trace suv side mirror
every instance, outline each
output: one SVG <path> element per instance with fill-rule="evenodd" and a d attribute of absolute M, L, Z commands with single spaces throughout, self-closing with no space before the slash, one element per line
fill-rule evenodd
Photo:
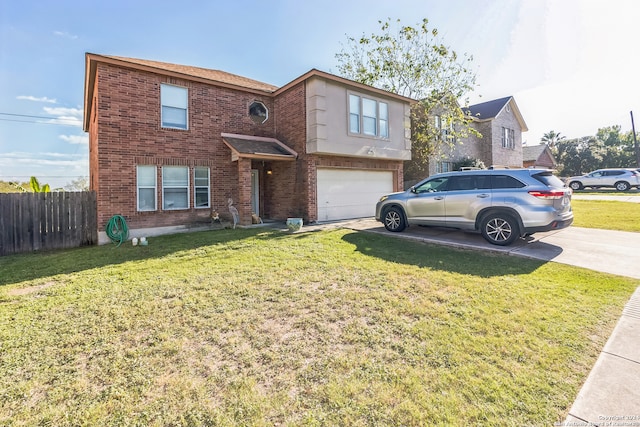
<path fill-rule="evenodd" d="M 415 186 L 411 186 L 410 188 L 410 192 L 415 194 L 416 192 Z"/>

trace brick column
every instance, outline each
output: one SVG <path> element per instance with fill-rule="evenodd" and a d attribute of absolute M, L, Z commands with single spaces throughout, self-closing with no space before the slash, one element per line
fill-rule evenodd
<path fill-rule="evenodd" d="M 238 161 L 238 194 L 239 200 L 235 201 L 235 206 L 239 213 L 239 223 L 243 225 L 247 225 L 251 224 L 251 159 L 241 158 Z"/>

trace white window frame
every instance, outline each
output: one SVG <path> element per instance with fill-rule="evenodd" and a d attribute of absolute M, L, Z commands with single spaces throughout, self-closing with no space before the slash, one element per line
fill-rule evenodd
<path fill-rule="evenodd" d="M 190 194 L 189 187 L 190 189 L 189 168 L 186 166 L 162 166 L 162 202 L 163 210 L 185 210 L 190 208 Z M 171 190 L 178 189 L 184 189 L 186 192 L 186 206 L 171 207 L 167 205 L 166 190 Z M 175 184 L 171 185 L 167 185 L 166 172 L 170 169 L 181 169 L 186 170 L 186 183 L 178 185 Z"/>
<path fill-rule="evenodd" d="M 189 117 L 188 106 L 188 101 L 189 97 L 188 92 L 188 88 L 180 86 L 167 84 L 162 83 L 160 88 L 161 108 L 161 128 L 188 130 Z M 165 109 L 184 110 L 184 125 L 179 123 L 165 122 Z"/>
<path fill-rule="evenodd" d="M 157 211 L 157 169 L 155 165 L 136 165 L 136 175 L 137 197 L 137 211 Z M 152 189 L 154 198 L 153 208 L 142 208 L 140 204 L 140 190 L 144 189 Z M 154 179 L 153 186 L 149 185 L 148 183 L 144 185 L 140 185 L 140 173 L 142 168 L 147 169 L 153 169 L 153 175 Z"/>
<path fill-rule="evenodd" d="M 502 127 L 502 147 L 508 149 L 515 149 L 515 131 L 512 129 L 504 127 Z"/>
<path fill-rule="evenodd" d="M 389 103 L 374 98 L 352 93 L 348 93 L 348 128 L 349 134 L 385 139 L 389 139 Z M 374 115 L 365 115 L 365 101 L 375 102 L 375 110 Z M 365 131 L 365 119 L 373 119 L 375 124 L 375 128 L 373 133 Z"/>
<path fill-rule="evenodd" d="M 211 204 L 210 181 L 210 167 L 205 167 L 195 166 L 193 172 L 193 184 L 194 204 L 194 208 L 199 209 L 210 208 Z M 198 179 L 204 179 L 196 177 L 196 170 L 206 170 L 207 176 L 207 182 L 206 186 L 202 185 L 198 185 Z M 197 200 L 198 194 L 198 190 L 203 190 L 201 189 L 206 189 L 207 199 L 207 204 L 202 206 L 198 205 Z"/>

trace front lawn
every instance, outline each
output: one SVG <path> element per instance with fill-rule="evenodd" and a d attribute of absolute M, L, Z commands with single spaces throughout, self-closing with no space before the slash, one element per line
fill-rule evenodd
<path fill-rule="evenodd" d="M 554 263 L 438 247 L 369 233 L 338 230 L 289 234 L 269 229 L 238 229 L 150 238 L 149 247 L 106 246 L 0 258 L 0 425 L 111 426 L 219 425 L 223 426 L 506 425 L 548 426 L 563 420 L 638 281 Z"/>
<path fill-rule="evenodd" d="M 571 203 L 574 213 L 574 220 L 573 225 L 579 227 L 614 230 L 633 232 L 640 232 L 640 203 L 614 201 L 592 200 L 581 200 L 573 199 Z"/>

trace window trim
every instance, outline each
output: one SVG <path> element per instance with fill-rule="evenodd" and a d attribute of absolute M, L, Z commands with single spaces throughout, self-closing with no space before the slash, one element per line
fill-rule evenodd
<path fill-rule="evenodd" d="M 254 100 L 249 104 L 248 111 L 249 116 L 254 123 L 259 124 L 263 124 L 268 121 L 269 117 L 269 110 L 267 106 L 266 106 L 264 102 L 258 100 Z M 252 107 L 256 104 L 262 106 L 263 109 L 264 107 L 265 115 L 263 120 L 261 116 L 255 114 L 251 114 Z"/>
<path fill-rule="evenodd" d="M 197 166 L 193 168 L 193 191 L 194 199 L 193 201 L 195 209 L 207 209 L 211 207 L 211 168 L 206 166 Z M 196 170 L 204 168 L 207 172 L 207 186 L 197 185 L 196 180 Z M 199 206 L 197 203 L 197 189 L 207 188 L 207 206 Z"/>
<path fill-rule="evenodd" d="M 138 212 L 150 212 L 157 211 L 158 204 L 157 189 L 157 165 L 136 165 L 136 185 L 137 195 L 136 206 Z M 140 189 L 153 189 L 154 199 L 154 207 L 151 209 L 141 209 L 140 204 Z M 140 168 L 153 168 L 154 172 L 154 183 L 153 187 L 149 186 L 140 186 Z"/>
<path fill-rule="evenodd" d="M 186 210 L 190 209 L 190 179 L 189 168 L 188 166 L 170 165 L 162 165 L 162 210 L 167 211 Z M 166 200 L 165 189 L 185 189 L 187 193 L 186 196 L 186 206 L 182 207 L 175 207 L 173 208 L 165 206 Z M 174 185 L 168 186 L 164 183 L 166 182 L 165 175 L 165 169 L 169 168 L 177 169 L 179 168 L 187 170 L 186 176 L 187 180 L 186 185 Z"/>
<path fill-rule="evenodd" d="M 167 83 L 160 83 L 160 119 L 161 128 L 166 129 L 189 130 L 189 88 L 185 86 L 181 86 Z M 182 89 L 185 91 L 186 98 L 185 101 L 186 106 L 184 108 L 180 107 L 173 106 L 163 102 L 162 91 L 162 87 Z M 165 107 L 184 110 L 185 114 L 185 123 L 184 127 L 172 123 L 170 124 L 165 124 L 164 115 L 164 111 Z"/>
<path fill-rule="evenodd" d="M 347 127 L 349 135 L 370 138 L 384 139 L 386 140 L 390 139 L 390 121 L 389 117 L 390 113 L 390 107 L 389 102 L 381 100 L 377 98 L 363 95 L 358 93 L 347 92 Z M 364 107 L 364 100 L 375 102 L 375 117 L 371 116 L 365 116 Z M 365 132 L 365 118 L 371 119 L 372 117 L 375 121 L 375 129 L 374 134 Z M 357 131 L 352 126 L 352 119 L 357 117 Z M 382 116 L 381 104 L 386 105 L 386 113 L 385 117 Z M 352 108 L 354 98 L 357 98 L 357 108 Z M 386 132 L 383 136 L 382 132 L 383 128 Z"/>

